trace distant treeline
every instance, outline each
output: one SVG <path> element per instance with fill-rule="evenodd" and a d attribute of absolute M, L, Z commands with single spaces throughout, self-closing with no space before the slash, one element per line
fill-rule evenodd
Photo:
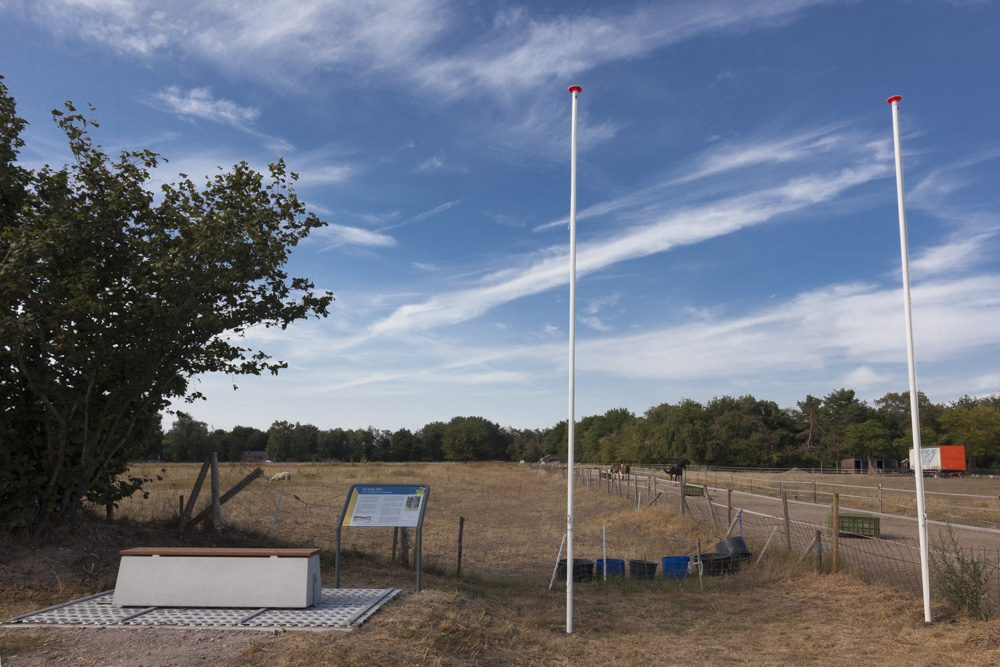
<path fill-rule="evenodd" d="M 714 398 L 705 404 L 690 400 L 652 407 L 640 417 L 621 407 L 581 419 L 575 427 L 575 459 L 580 462 L 601 463 L 624 461 L 640 464 L 681 462 L 719 466 L 772 467 L 813 467 L 851 457 L 905 460 L 912 443 L 909 392 L 889 393 L 869 404 L 857 398 L 853 389 L 839 389 L 822 398 L 809 395 L 793 409 L 783 409 L 773 402 L 747 396 Z M 146 456 L 175 461 L 202 461 L 212 451 L 225 461 L 242 461 L 245 452 L 265 451 L 271 461 L 367 461 L 404 462 L 492 460 L 536 461 L 546 454 L 567 455 L 567 421 L 542 429 L 505 428 L 482 417 L 456 417 L 448 422 L 430 422 L 419 430 L 341 429 L 322 430 L 313 425 L 275 421 L 267 431 L 245 426 L 210 431 L 207 425 L 180 411 L 168 433 L 151 438 Z M 922 446 L 964 445 L 969 468 L 1000 468 L 1000 394 L 984 398 L 964 397 L 950 404 L 932 404 L 921 392 L 919 396 Z"/>

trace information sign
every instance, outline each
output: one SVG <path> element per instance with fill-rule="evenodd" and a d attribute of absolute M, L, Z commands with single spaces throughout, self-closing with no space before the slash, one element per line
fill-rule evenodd
<path fill-rule="evenodd" d="M 347 527 L 369 526 L 374 527 L 416 527 L 419 523 L 427 496 L 427 489 L 425 485 L 413 486 L 354 485 L 352 489 L 346 506 L 341 525 Z"/>
<path fill-rule="evenodd" d="M 341 544 L 341 528 L 346 527 L 372 527 L 415 528 L 416 536 L 415 545 L 417 583 L 416 590 L 421 592 L 422 548 L 422 525 L 429 494 L 429 486 L 425 484 L 354 484 L 350 488 L 336 531 L 336 587 L 340 588 Z"/>

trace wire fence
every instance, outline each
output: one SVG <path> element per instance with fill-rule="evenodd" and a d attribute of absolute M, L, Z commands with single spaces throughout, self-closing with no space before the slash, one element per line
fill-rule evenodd
<path fill-rule="evenodd" d="M 883 480 L 866 484 L 849 484 L 843 476 L 835 478 L 837 482 L 812 479 L 794 479 L 795 470 L 765 477 L 728 470 L 693 468 L 685 471 L 685 478 L 689 483 L 702 484 L 778 498 L 784 493 L 791 499 L 830 505 L 835 493 L 858 509 L 915 517 L 917 509 L 915 489 L 901 487 L 914 485 L 911 476 L 864 476 Z M 927 519 L 1000 529 L 1000 496 L 980 494 L 932 491 L 924 490 Z M 638 468 L 640 474 L 655 474 L 655 468 Z"/>
<path fill-rule="evenodd" d="M 897 535 L 885 540 L 877 530 L 870 535 L 863 534 L 868 525 L 878 526 L 879 513 L 857 515 L 855 508 L 888 509 L 884 489 L 842 484 L 819 484 L 814 482 L 782 481 L 725 474 L 687 474 L 681 482 L 659 478 L 649 469 L 641 469 L 629 478 L 616 478 L 603 471 L 583 468 L 575 471 L 582 485 L 632 499 L 641 507 L 647 502 L 657 502 L 709 525 L 720 537 L 732 529 L 732 534 L 742 536 L 754 555 L 766 549 L 783 548 L 805 559 L 818 550 L 828 569 L 832 566 L 835 548 L 838 568 L 854 572 L 866 581 L 881 582 L 918 595 L 922 594 L 920 549 L 917 538 Z M 979 586 L 994 608 L 1000 611 L 1000 548 L 963 545 L 959 537 L 955 542 L 939 538 L 930 544 L 931 560 L 937 559 L 937 568 L 952 569 L 947 563 L 975 563 Z M 755 496 L 785 499 L 782 512 L 759 511 L 738 507 Z M 846 530 L 843 521 L 835 539 L 831 518 L 834 493 L 851 501 L 851 511 L 840 515 L 848 521 Z M 992 501 L 990 497 L 940 493 L 940 497 L 960 497 Z M 861 522 L 860 528 L 850 529 L 851 518 Z M 817 510 L 824 514 L 826 521 L 817 520 Z M 829 498 L 830 504 L 823 508 L 820 499 Z M 975 514 L 968 523 L 979 523 Z M 853 492 L 840 495 L 839 491 L 845 489 Z M 989 539 L 997 532 L 990 530 Z"/>
<path fill-rule="evenodd" d="M 657 504 L 710 525 L 717 536 L 741 535 L 755 556 L 767 549 L 787 549 L 802 558 L 815 558 L 817 549 L 826 569 L 832 564 L 834 535 L 829 517 L 830 507 L 818 501 L 838 491 L 813 487 L 746 479 L 730 488 L 722 475 L 696 486 L 689 476 L 684 485 L 645 470 L 621 480 L 596 469 L 579 468 L 574 472 L 578 518 L 574 530 L 574 554 L 596 559 L 605 555 L 646 560 L 668 554 L 694 553 L 692 541 L 665 534 L 637 539 L 626 530 L 604 531 L 599 520 L 583 520 L 607 509 L 601 493 L 617 495 L 638 509 Z M 560 502 L 561 487 L 567 473 L 565 466 L 543 466 L 534 471 L 514 470 L 508 478 L 456 476 L 434 484 L 422 534 L 422 565 L 425 572 L 479 576 L 492 579 L 533 577 L 547 582 L 565 525 L 564 513 L 552 511 Z M 305 465 L 293 473 L 297 484 L 267 481 L 267 476 L 258 477 L 221 505 L 220 512 L 226 533 L 244 533 L 254 539 L 271 538 L 293 545 L 317 547 L 332 556 L 337 542 L 337 526 L 352 478 L 346 474 L 332 484 Z M 879 581 L 919 595 L 922 589 L 919 547 L 915 538 L 901 535 L 866 537 L 837 535 L 837 563 L 868 581 Z M 163 479 L 146 485 L 150 499 L 132 498 L 123 502 L 116 516 L 141 521 L 177 522 L 193 488 L 198 466 L 173 467 L 159 471 Z M 341 550 L 361 564 L 371 560 L 402 560 L 405 551 L 413 565 L 415 533 L 389 528 L 346 528 L 341 531 Z M 962 545 L 960 553 L 943 554 L 947 559 L 971 558 L 985 565 L 987 595 L 1000 606 L 1000 549 Z M 252 464 L 219 465 L 219 490 L 232 489 L 256 469 Z M 776 492 L 787 499 L 788 513 L 751 507 L 755 502 Z M 847 485 L 852 512 L 862 499 L 875 509 L 879 497 L 859 492 L 857 487 Z M 211 509 L 211 493 L 206 482 L 193 508 L 192 517 Z M 212 531 L 214 520 L 210 513 L 187 530 Z M 502 501 L 513 493 L 519 497 L 518 512 L 506 512 Z M 699 495 L 683 495 L 686 487 Z"/>

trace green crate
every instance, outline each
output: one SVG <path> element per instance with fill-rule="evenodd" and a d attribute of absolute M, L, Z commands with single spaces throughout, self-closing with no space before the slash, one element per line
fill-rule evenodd
<path fill-rule="evenodd" d="M 876 538 L 880 537 L 880 517 L 872 515 L 859 513 L 839 513 L 838 518 L 838 527 L 840 536 L 851 537 L 859 536 Z M 832 531 L 832 514 L 827 514 L 828 529 Z"/>
<path fill-rule="evenodd" d="M 704 496 L 704 491 L 703 487 L 699 486 L 691 485 L 685 485 L 683 490 L 684 496 Z"/>

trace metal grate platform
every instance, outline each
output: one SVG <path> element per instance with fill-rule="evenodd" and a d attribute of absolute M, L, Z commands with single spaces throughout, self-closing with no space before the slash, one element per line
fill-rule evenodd
<path fill-rule="evenodd" d="M 140 627 L 160 626 L 229 628 L 234 629 L 320 629 L 327 628 L 350 629 L 360 625 L 383 605 L 400 594 L 400 589 L 349 589 L 323 588 L 321 603 L 305 609 L 220 609 L 210 608 L 116 607 L 112 606 L 113 590 L 16 617 L 5 624 L 9 627 L 20 625 L 50 625 Z"/>

